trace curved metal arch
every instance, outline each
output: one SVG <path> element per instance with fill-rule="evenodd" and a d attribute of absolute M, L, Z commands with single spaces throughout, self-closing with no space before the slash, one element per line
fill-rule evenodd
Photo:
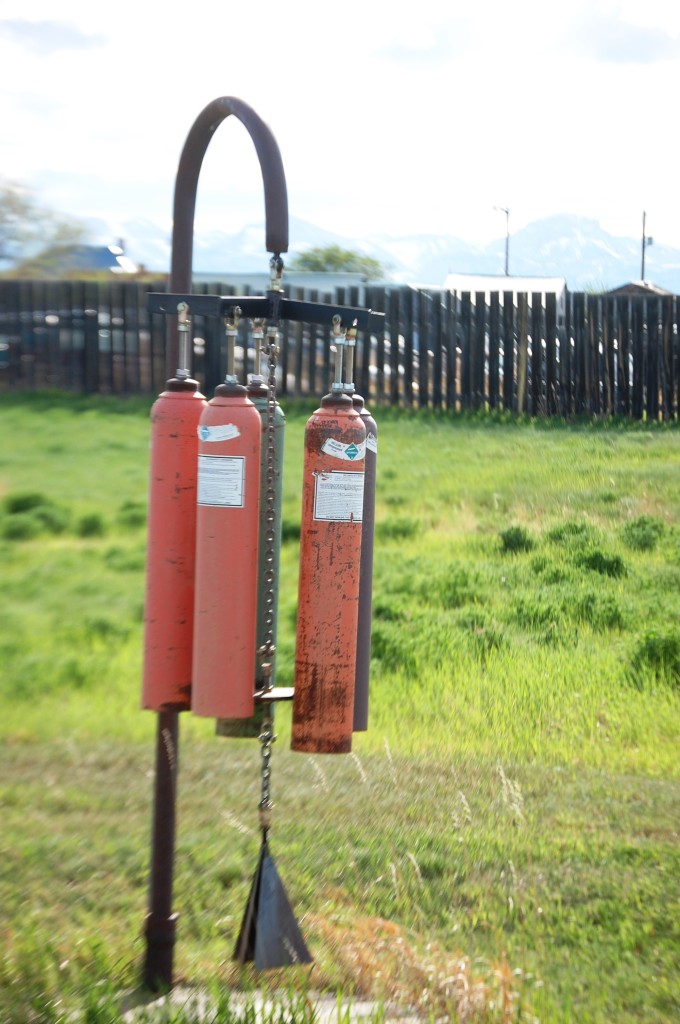
<path fill-rule="evenodd" d="M 243 124 L 253 140 L 262 172 L 265 204 L 265 247 L 267 251 L 277 255 L 288 251 L 288 207 L 286 181 L 279 147 L 270 129 L 250 106 L 236 97 L 219 97 L 209 103 L 197 117 L 188 134 L 181 154 L 176 177 L 173 210 L 173 227 L 169 292 L 189 293 L 191 288 L 195 210 L 199 175 L 205 154 L 216 129 L 229 116 L 233 115 Z M 169 376 L 174 373 L 179 354 L 178 338 L 175 323 L 169 324 L 167 357 Z"/>

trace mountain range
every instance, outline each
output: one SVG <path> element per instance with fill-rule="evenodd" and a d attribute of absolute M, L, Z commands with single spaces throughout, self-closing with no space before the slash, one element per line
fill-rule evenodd
<path fill-rule="evenodd" d="M 511 234 L 509 241 L 509 275 L 564 277 L 570 290 L 607 290 L 641 278 L 641 239 L 614 236 L 605 231 L 596 220 L 570 215 L 557 215 L 535 221 Z M 506 237 L 483 244 L 471 243 L 455 236 L 426 234 L 397 235 L 377 234 L 360 239 L 348 239 L 301 219 L 289 218 L 290 249 L 285 261 L 310 248 L 334 245 L 364 253 L 379 260 L 387 270 L 386 277 L 395 282 L 441 287 L 448 273 L 504 274 Z M 193 265 L 195 273 L 224 273 L 266 271 L 269 257 L 264 248 L 264 223 L 248 225 L 234 234 L 218 231 L 195 233 Z M 150 220 L 130 220 L 123 225 L 125 253 L 135 262 L 150 271 L 169 272 L 171 240 L 166 230 Z M 680 250 L 657 242 L 645 249 L 645 281 L 676 294 L 680 293 Z"/>

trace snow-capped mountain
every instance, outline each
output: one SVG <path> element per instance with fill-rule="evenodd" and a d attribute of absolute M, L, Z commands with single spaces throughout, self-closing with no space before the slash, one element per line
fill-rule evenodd
<path fill-rule="evenodd" d="M 509 274 L 565 277 L 570 290 L 592 289 L 604 290 L 641 278 L 641 239 L 617 237 L 606 232 L 596 220 L 561 214 L 537 221 L 511 234 L 509 246 Z M 309 248 L 333 245 L 363 252 L 379 260 L 387 268 L 389 280 L 440 287 L 448 273 L 503 274 L 505 255 L 505 237 L 482 246 L 454 236 L 432 235 L 374 235 L 361 239 L 349 239 L 297 218 L 290 218 L 290 250 L 285 262 Z M 265 250 L 264 223 L 250 225 L 233 234 L 219 231 L 195 233 L 193 267 L 197 273 L 220 273 L 266 271 L 269 257 Z M 127 256 L 152 271 L 169 272 L 171 239 L 166 229 L 148 220 L 130 220 L 121 226 Z M 646 280 L 670 291 L 680 294 L 680 249 L 656 243 L 646 249 Z"/>

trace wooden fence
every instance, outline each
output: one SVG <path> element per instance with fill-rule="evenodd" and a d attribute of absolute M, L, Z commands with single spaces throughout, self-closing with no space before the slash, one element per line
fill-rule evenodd
<path fill-rule="evenodd" d="M 338 289 L 331 293 L 295 290 L 291 298 L 367 307 L 385 313 L 384 331 L 358 338 L 355 363 L 356 390 L 370 403 L 453 410 L 498 409 L 538 416 L 583 414 L 669 420 L 678 419 L 680 369 L 679 296 L 629 297 L 584 294 L 460 293 L 397 286 L 389 288 Z M 165 382 L 166 317 L 147 312 L 147 292 L 164 290 L 165 284 L 9 281 L 0 281 L 0 390 L 64 389 L 91 393 L 158 394 Z M 279 394 L 286 396 L 320 396 L 328 390 L 333 371 L 331 340 L 327 328 L 285 321 L 281 325 Z M 223 323 L 217 318 L 193 317 L 193 371 L 208 396 L 224 377 Z M 243 375 L 254 367 L 248 322 L 241 323 L 237 347 L 238 372 Z M 216 284 L 196 290 L 207 294 L 233 294 L 233 289 Z"/>

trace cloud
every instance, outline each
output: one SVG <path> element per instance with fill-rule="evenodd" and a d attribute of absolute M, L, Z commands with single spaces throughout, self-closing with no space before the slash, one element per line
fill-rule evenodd
<path fill-rule="evenodd" d="M 397 41 L 378 50 L 376 55 L 403 68 L 433 68 L 452 60 L 468 51 L 473 41 L 473 34 L 468 23 L 461 21 L 450 21 L 437 26 L 419 36 L 416 30 L 407 41 Z"/>
<path fill-rule="evenodd" d="M 648 65 L 680 56 L 680 37 L 672 35 L 658 27 L 631 24 L 614 12 L 610 14 L 586 14 L 573 23 L 565 39 L 568 48 L 576 51 L 582 56 L 586 56 L 605 63 L 636 64 Z"/>
<path fill-rule="evenodd" d="M 21 116 L 34 117 L 40 119 L 52 117 L 64 107 L 60 97 L 35 93 L 18 91 L 13 93 L 7 100 L 12 102 Z"/>
<path fill-rule="evenodd" d="M 82 50 L 96 48 L 103 45 L 107 41 L 103 35 L 86 35 L 75 25 L 69 22 L 48 20 L 34 21 L 23 19 L 0 19 L 0 35 L 17 44 L 32 54 L 43 57 L 65 50 Z"/>

